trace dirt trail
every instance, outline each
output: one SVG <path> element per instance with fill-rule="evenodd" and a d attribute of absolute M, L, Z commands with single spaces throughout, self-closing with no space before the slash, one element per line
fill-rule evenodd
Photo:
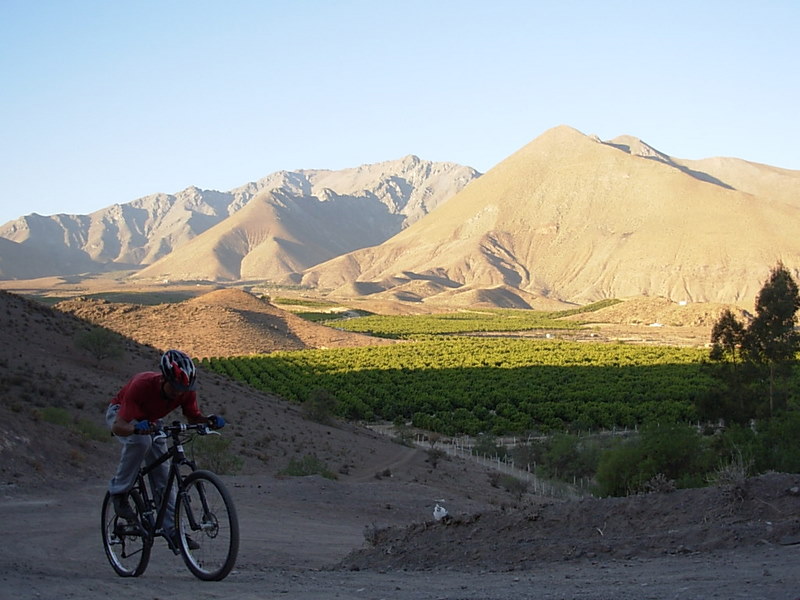
<path fill-rule="evenodd" d="M 345 569 L 335 566 L 352 551 L 365 545 L 364 530 L 372 523 L 403 525 L 412 521 L 423 522 L 430 491 L 424 487 L 380 481 L 357 483 L 333 482 L 316 477 L 284 480 L 260 477 L 224 478 L 234 494 L 243 533 L 237 567 L 223 583 L 200 583 L 162 543 L 155 548 L 148 571 L 138 579 L 117 578 L 106 561 L 100 541 L 99 505 L 106 486 L 103 480 L 92 480 L 67 490 L 24 490 L 10 486 L 0 487 L 0 517 L 7 533 L 0 549 L 0 598 L 11 600 L 98 600 L 134 598 L 255 599 L 282 597 L 300 600 L 359 599 L 431 600 L 582 599 L 605 600 L 682 599 L 795 599 L 800 597 L 800 545 L 783 546 L 769 543 L 712 553 L 675 553 L 656 558 L 590 559 L 539 562 L 523 570 L 498 570 L 454 565 L 412 571 L 403 568 Z M 467 547 L 460 543 L 441 546 L 441 554 L 462 554 Z"/>

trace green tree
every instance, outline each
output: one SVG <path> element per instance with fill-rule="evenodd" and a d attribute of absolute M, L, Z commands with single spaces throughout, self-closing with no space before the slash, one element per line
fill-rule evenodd
<path fill-rule="evenodd" d="M 741 359 L 741 347 L 745 332 L 745 327 L 736 317 L 730 309 L 725 309 L 713 326 L 711 337 L 711 349 L 710 358 L 713 360 L 730 362 L 732 365 L 736 365 Z"/>
<path fill-rule="evenodd" d="M 790 373 L 800 344 L 800 338 L 795 330 L 796 313 L 800 306 L 800 294 L 797 284 L 788 270 L 781 262 L 772 270 L 768 279 L 757 296 L 755 308 L 756 314 L 746 331 L 743 340 L 743 350 L 748 359 L 766 370 L 769 387 L 769 416 L 773 415 L 776 409 L 776 385 Z"/>
<path fill-rule="evenodd" d="M 721 418 L 738 423 L 745 422 L 751 418 L 750 395 L 744 384 L 742 348 L 746 331 L 745 325 L 739 321 L 730 309 L 725 309 L 712 328 L 710 358 L 714 375 L 720 380 L 721 385 L 711 391 L 706 395 L 698 399 L 698 410 L 701 416 L 708 419 L 717 419 Z"/>
<path fill-rule="evenodd" d="M 664 424 L 650 423 L 643 428 L 640 436 L 633 440 L 625 441 L 602 454 L 599 461 L 596 478 L 600 495 L 622 496 L 647 490 L 649 482 L 658 477 L 675 482 L 678 487 L 697 487 L 704 484 L 706 475 L 712 470 L 714 457 L 699 433 L 690 426 L 676 423 Z"/>
<path fill-rule="evenodd" d="M 588 437 L 563 433 L 554 435 L 546 444 L 546 449 L 542 458 L 542 469 L 545 475 L 566 481 L 570 481 L 575 478 L 591 477 L 596 471 L 600 453 L 596 445 L 588 442 Z"/>

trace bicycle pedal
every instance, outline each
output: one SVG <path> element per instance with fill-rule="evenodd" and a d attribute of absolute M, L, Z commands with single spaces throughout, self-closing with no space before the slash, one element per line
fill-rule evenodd
<path fill-rule="evenodd" d="M 127 535 L 128 536 L 140 536 L 144 534 L 142 528 L 138 522 L 118 522 L 115 527 L 114 532 L 119 536 Z"/>

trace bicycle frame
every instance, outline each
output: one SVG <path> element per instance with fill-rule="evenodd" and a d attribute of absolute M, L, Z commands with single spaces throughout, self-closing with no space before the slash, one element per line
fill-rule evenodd
<path fill-rule="evenodd" d="M 138 474 L 135 489 L 137 489 L 146 508 L 145 515 L 149 522 L 149 533 L 154 536 L 165 536 L 172 547 L 172 543 L 163 528 L 173 488 L 176 488 L 176 503 L 180 500 L 183 490 L 183 475 L 180 470 L 181 466 L 188 466 L 192 471 L 196 470 L 196 464 L 186 457 L 180 435 L 183 430 L 174 430 L 168 435 L 164 431 L 154 436 L 154 441 L 163 436 L 171 439 L 171 443 L 164 454 L 157 460 L 141 468 Z M 169 471 L 165 487 L 160 492 L 161 496 L 156 503 L 157 491 L 148 486 L 145 478 L 167 461 L 170 461 Z M 197 525 L 192 514 L 191 519 L 193 527 Z M 151 511 L 155 508 L 157 512 L 154 517 Z"/>

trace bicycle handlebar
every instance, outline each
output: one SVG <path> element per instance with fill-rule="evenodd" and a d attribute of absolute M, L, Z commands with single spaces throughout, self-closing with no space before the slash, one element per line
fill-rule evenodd
<path fill-rule="evenodd" d="M 155 430 L 160 430 L 168 433 L 188 431 L 196 431 L 203 435 L 214 431 L 205 423 L 190 424 L 174 421 L 171 425 L 161 426 L 157 426 Z"/>
<path fill-rule="evenodd" d="M 221 435 L 220 433 L 211 429 L 206 423 L 190 424 L 175 421 L 170 425 L 161 425 L 153 424 L 153 431 L 151 432 L 155 439 L 159 439 L 166 438 L 167 436 L 189 431 L 194 431 L 201 435 Z"/>

